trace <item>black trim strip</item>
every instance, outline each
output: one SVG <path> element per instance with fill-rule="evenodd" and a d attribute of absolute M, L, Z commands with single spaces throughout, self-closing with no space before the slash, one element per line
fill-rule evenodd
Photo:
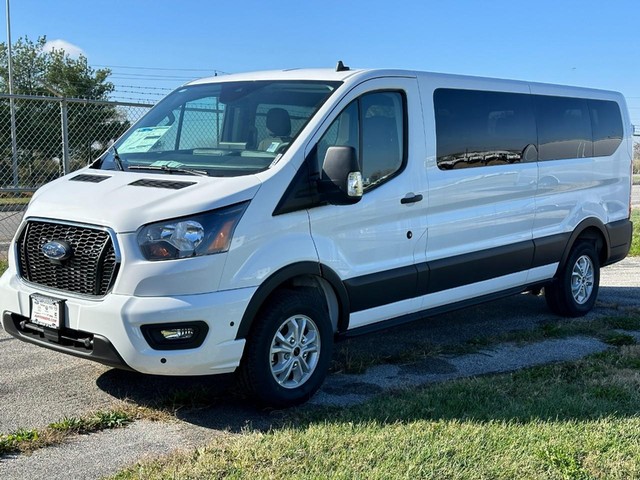
<path fill-rule="evenodd" d="M 359 311 L 411 298 L 418 296 L 417 285 L 418 272 L 415 265 L 408 266 L 353 278 L 343 281 L 348 292 L 351 305 L 351 312 Z"/>
<path fill-rule="evenodd" d="M 534 239 L 534 253 L 533 262 L 530 268 L 534 268 L 559 262 L 571 236 L 570 232 L 556 235 Z"/>
<path fill-rule="evenodd" d="M 345 331 L 339 334 L 338 339 L 345 339 L 394 327 L 429 317 L 462 309 L 524 292 L 529 289 L 539 284 L 531 284 L 522 287 L 518 287 L 462 301 L 437 307 L 431 308 L 383 321 Z"/>
<path fill-rule="evenodd" d="M 350 312 L 352 313 L 420 296 L 470 284 L 530 269 L 534 263 L 535 244 L 532 240 L 415 265 L 408 266 L 344 280 L 351 304 Z M 543 243 L 538 259 L 553 263 L 558 261 L 564 250 L 565 243 L 560 238 Z"/>
<path fill-rule="evenodd" d="M 534 252 L 534 241 L 526 241 L 513 244 L 433 261 L 428 264 L 430 272 L 428 293 L 433 293 L 474 283 L 530 269 L 532 264 Z"/>

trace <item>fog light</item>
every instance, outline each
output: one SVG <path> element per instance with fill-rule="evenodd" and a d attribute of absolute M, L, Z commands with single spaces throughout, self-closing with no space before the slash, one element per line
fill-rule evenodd
<path fill-rule="evenodd" d="M 182 328 L 164 329 L 160 331 L 161 335 L 167 340 L 178 340 L 189 339 L 193 337 L 196 332 L 194 328 L 190 327 L 188 328 Z"/>
<path fill-rule="evenodd" d="M 196 321 L 192 322 L 187 322 L 167 324 L 153 324 L 141 326 L 141 330 L 144 337 L 150 347 L 156 350 L 170 350 L 189 349 L 196 348 L 202 345 L 209 329 L 207 323 L 203 321 Z"/>

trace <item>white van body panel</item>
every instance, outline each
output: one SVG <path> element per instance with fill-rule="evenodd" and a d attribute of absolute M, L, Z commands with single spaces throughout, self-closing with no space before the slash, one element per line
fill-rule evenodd
<path fill-rule="evenodd" d="M 573 231 L 580 222 L 589 217 L 596 218 L 604 224 L 628 218 L 629 210 L 629 198 L 631 185 L 628 168 L 629 151 L 623 142 L 611 157 L 590 157 L 539 162 L 539 186 L 536 196 L 536 212 L 533 233 L 535 237 L 540 237 Z M 571 96 L 583 98 L 613 101 L 619 104 L 622 115 L 625 138 L 630 138 L 630 122 L 624 98 L 618 93 L 551 85 L 531 83 L 531 94 L 558 96 Z"/>
<path fill-rule="evenodd" d="M 538 166 L 535 162 L 518 164 L 444 171 L 439 169 L 436 164 L 435 142 L 429 142 L 427 173 L 429 181 L 429 206 L 427 214 L 429 224 L 428 261 L 445 258 L 531 239 L 535 207 L 535 193 L 537 189 Z M 527 83 L 485 79 L 474 79 L 459 77 L 425 75 L 419 79 L 426 111 L 433 112 L 433 92 L 444 85 L 448 88 L 470 89 L 519 93 L 530 93 Z M 433 114 L 424 116 L 428 119 L 426 127 L 428 138 L 436 138 L 436 130 Z"/>
<path fill-rule="evenodd" d="M 107 342 L 113 349 L 109 358 L 92 358 L 104 363 L 151 374 L 198 375 L 233 372 L 240 364 L 253 327 L 275 292 L 314 289 L 326 305 L 335 335 L 382 324 L 397 317 L 416 318 L 424 311 L 434 312 L 550 284 L 583 225 L 588 225 L 590 239 L 601 248 L 601 261 L 612 262 L 624 258 L 630 205 L 631 125 L 623 96 L 612 92 L 503 80 L 395 70 L 294 70 L 231 75 L 198 80 L 176 90 L 235 82 L 341 82 L 301 126 L 286 150 L 260 171 L 244 175 L 215 177 L 95 168 L 85 168 L 45 185 L 34 195 L 9 253 L 9 267 L 0 280 L 3 328 L 22 340 L 91 359 L 91 353 L 26 331 L 24 325 L 29 323 L 33 293 L 62 301 L 65 332 Z M 620 106 L 624 131 L 622 142 L 613 155 L 545 161 L 529 161 L 446 170 L 439 168 L 434 92 L 440 89 L 572 97 L 613 101 Z M 323 195 L 319 165 L 308 165 L 320 139 L 348 105 L 369 92 L 400 91 L 406 98 L 406 156 L 403 168 L 351 204 L 332 204 Z M 112 284 L 104 295 L 82 295 L 29 282 L 23 274 L 25 260 L 16 245 L 25 229 L 34 221 L 94 228 L 107 231 L 115 243 L 117 266 Z M 240 203 L 247 205 L 231 234 L 228 248 L 212 254 L 182 258 L 148 260 L 139 243 L 141 230 L 147 225 L 212 212 Z M 158 325 L 178 326 L 202 321 L 208 329 L 201 345 L 191 348 L 157 349 L 143 332 L 143 327 Z M 183 188 L 152 188 L 130 185 L 138 180 L 184 182 Z M 108 178 L 95 183 L 72 180 L 80 174 Z M 38 248 L 56 238 L 40 238 Z M 308 183 L 296 191 L 299 178 Z M 532 261 L 518 261 L 521 252 Z M 293 198 L 292 208 L 280 208 Z M 416 202 L 401 203 L 411 196 Z"/>
<path fill-rule="evenodd" d="M 190 215 L 249 200 L 254 196 L 260 187 L 260 182 L 256 176 L 251 175 L 229 178 L 221 178 L 192 176 L 170 177 L 149 172 L 132 172 L 106 171 L 84 168 L 45 185 L 35 193 L 26 216 L 32 217 L 53 218 L 92 225 L 107 226 L 117 233 L 136 232 L 143 225 L 158 221 Z M 134 182 L 147 179 L 165 181 L 176 181 L 194 184 L 177 190 L 166 188 L 152 188 L 130 185 Z M 72 181 L 75 176 L 86 174 L 108 177 L 108 181 L 102 181 L 97 183 Z"/>
<path fill-rule="evenodd" d="M 395 178 L 371 190 L 356 205 L 340 206 L 328 205 L 309 210 L 311 231 L 320 262 L 330 267 L 345 280 L 351 278 L 410 265 L 423 261 L 426 250 L 426 216 L 425 201 L 402 205 L 400 200 L 408 194 L 421 194 L 426 197 L 425 173 L 422 160 L 425 156 L 421 104 L 416 80 L 411 78 L 385 77 L 379 79 L 362 82 L 343 97 L 324 124 L 328 125 L 353 100 L 366 93 L 386 90 L 401 91 L 407 95 L 409 137 L 414 140 L 409 144 L 407 165 Z M 308 145 L 307 152 L 318 141 L 321 135 L 314 135 Z"/>

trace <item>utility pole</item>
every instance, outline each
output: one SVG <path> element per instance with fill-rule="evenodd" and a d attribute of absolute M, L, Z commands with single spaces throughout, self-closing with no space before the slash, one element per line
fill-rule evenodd
<path fill-rule="evenodd" d="M 10 106 L 12 154 L 13 188 L 18 188 L 19 184 L 18 171 L 17 132 L 16 131 L 15 104 L 15 100 L 13 97 L 13 86 L 12 63 L 12 47 L 10 23 L 10 1 L 6 0 L 7 37 L 8 70 L 8 86 L 9 84 Z"/>

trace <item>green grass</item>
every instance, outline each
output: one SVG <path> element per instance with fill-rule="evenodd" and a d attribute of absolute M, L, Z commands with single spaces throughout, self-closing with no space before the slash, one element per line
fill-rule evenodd
<path fill-rule="evenodd" d="M 640 256 L 640 209 L 632 209 L 631 219 L 633 223 L 633 233 L 632 244 L 630 249 L 629 256 Z"/>
<path fill-rule="evenodd" d="M 241 434 L 224 436 L 204 448 L 158 460 L 142 462 L 116 475 L 115 479 L 278 478 L 412 478 L 483 479 L 539 478 L 564 479 L 617 478 L 640 478 L 640 345 L 620 347 L 578 362 L 543 366 L 508 374 L 467 379 L 380 396 L 361 406 L 343 409 L 302 408 L 289 414 L 286 424 L 267 432 L 247 431 Z"/>
<path fill-rule="evenodd" d="M 0 197 L 0 205 L 24 205 L 28 204 L 31 199 L 32 198 L 26 198 L 4 197 Z"/>
<path fill-rule="evenodd" d="M 87 434 L 104 430 L 124 427 L 135 420 L 141 418 L 156 420 L 163 417 L 163 413 L 152 409 L 137 407 L 124 403 L 121 407 L 110 410 L 98 411 L 82 417 L 68 417 L 50 424 L 43 429 L 20 429 L 8 434 L 0 434 L 0 455 L 12 453 L 29 452 L 41 448 L 61 443 L 71 436 L 77 434 Z"/>

